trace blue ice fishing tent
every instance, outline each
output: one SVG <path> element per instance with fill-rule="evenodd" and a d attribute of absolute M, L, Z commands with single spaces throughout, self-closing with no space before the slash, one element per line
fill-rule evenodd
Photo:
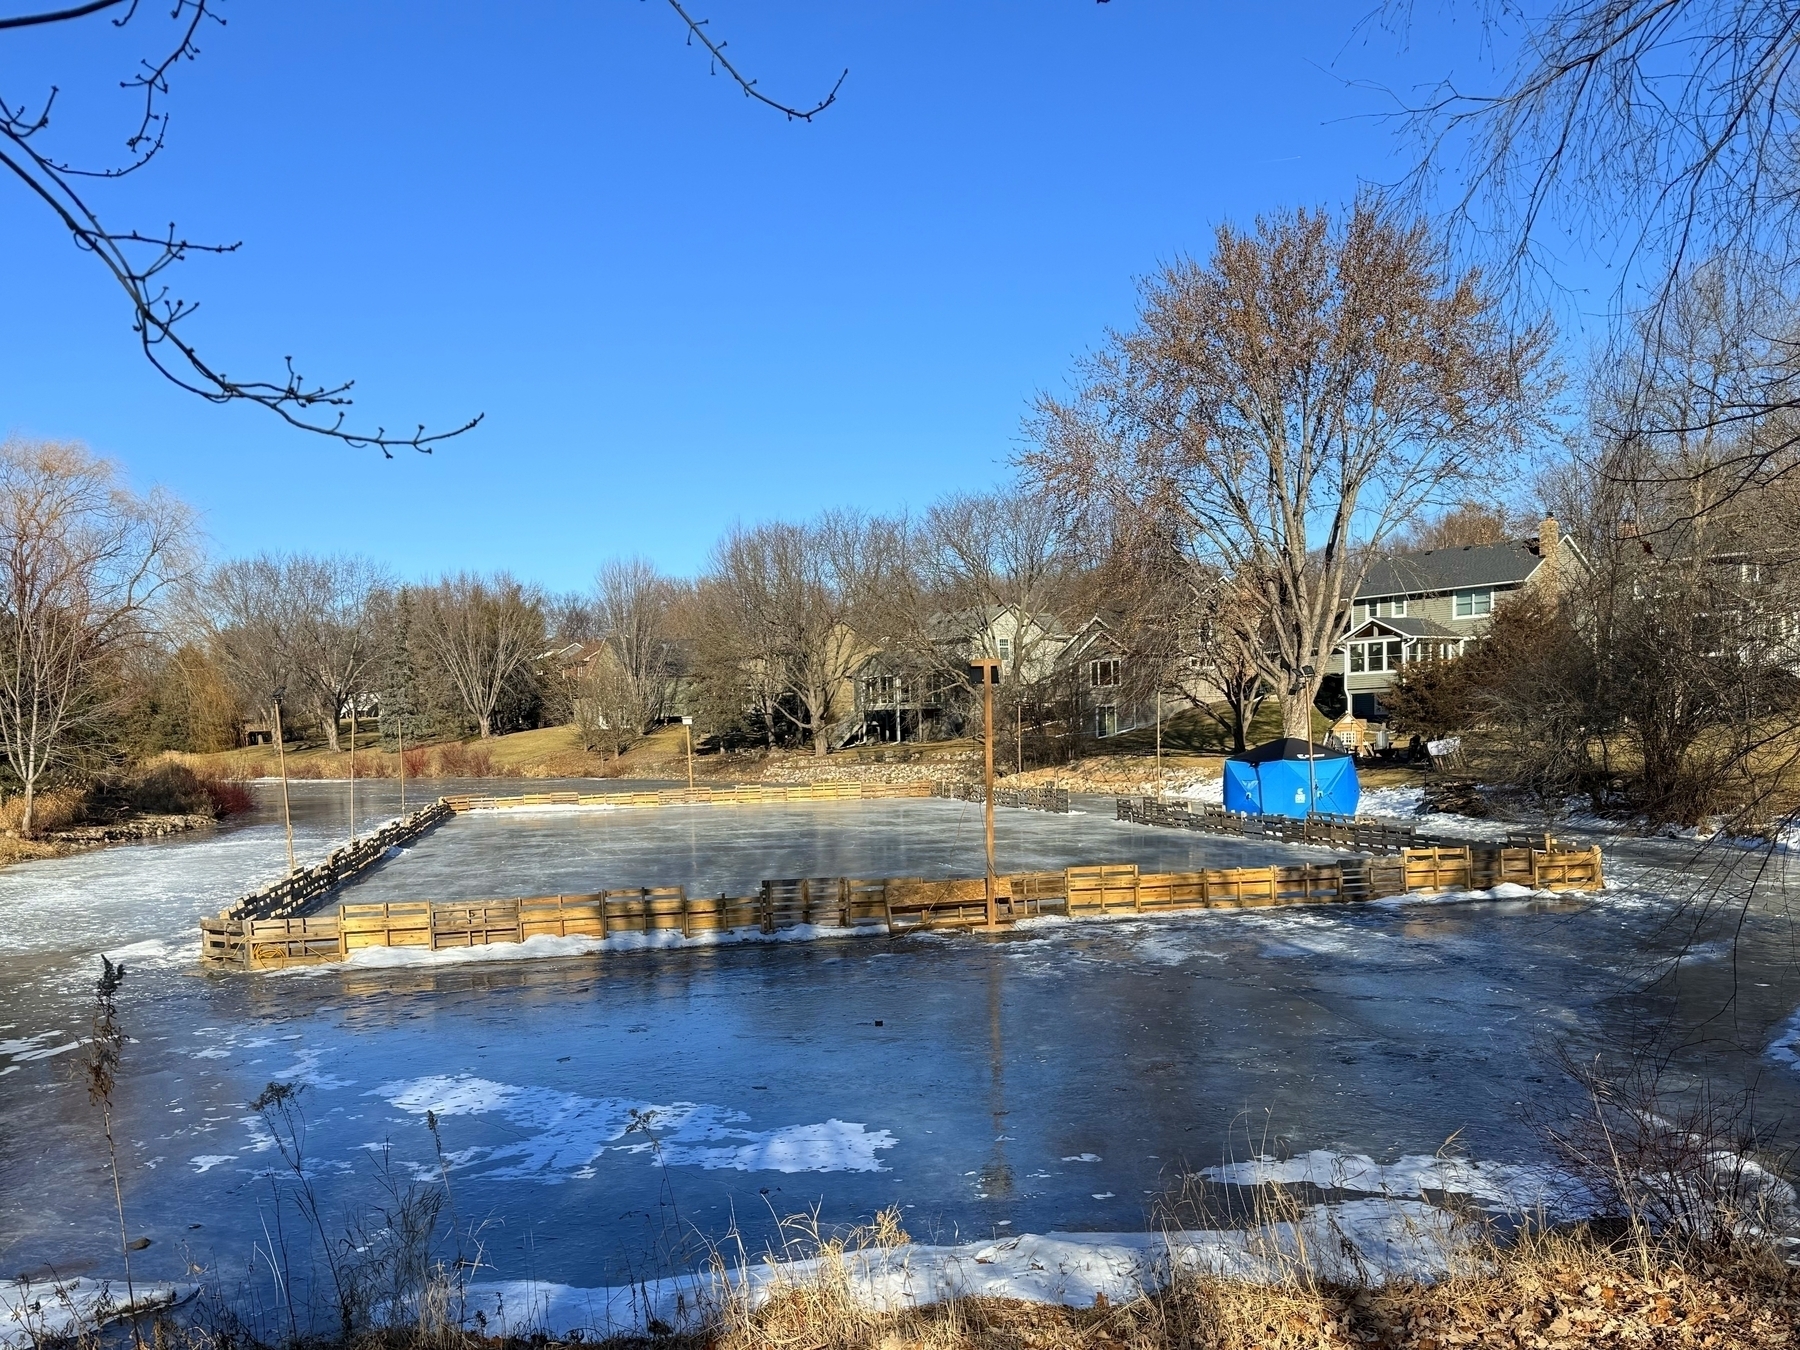
<path fill-rule="evenodd" d="M 1352 757 L 1344 752 L 1291 737 L 1276 739 L 1224 760 L 1224 806 L 1233 812 L 1304 817 L 1311 813 L 1355 815 L 1361 792 Z"/>

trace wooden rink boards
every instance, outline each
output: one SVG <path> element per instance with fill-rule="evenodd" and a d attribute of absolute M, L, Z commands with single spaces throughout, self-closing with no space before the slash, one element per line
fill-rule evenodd
<path fill-rule="evenodd" d="M 901 934 L 916 930 L 973 928 L 986 922 L 985 880 L 976 878 L 803 878 L 764 881 L 754 896 L 688 896 L 682 887 L 644 887 L 582 894 L 440 902 L 341 903 L 333 913 L 301 917 L 202 921 L 203 959 L 208 966 L 263 969 L 336 962 L 368 947 L 447 949 L 519 942 L 534 936 L 605 938 L 667 931 L 687 937 L 748 930 L 769 934 L 810 924 L 836 930 Z M 1537 889 L 1592 890 L 1604 885 L 1600 849 L 1580 851 L 1466 848 L 1413 849 L 1388 857 L 1174 873 L 1142 873 L 1136 864 L 1104 864 L 998 877 L 1000 916 L 1007 922 L 1053 914 L 1072 918 L 1366 901 L 1402 893 L 1484 889 L 1508 880 Z"/>

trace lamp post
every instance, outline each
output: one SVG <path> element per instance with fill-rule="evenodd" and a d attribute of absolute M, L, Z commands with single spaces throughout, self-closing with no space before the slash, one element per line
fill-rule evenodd
<path fill-rule="evenodd" d="M 1309 774 L 1308 816 L 1314 815 L 1316 808 L 1316 758 L 1311 721 L 1312 709 L 1310 701 L 1306 709 L 1307 717 L 1306 739 Z M 1298 681 L 1295 688 L 1296 693 L 1303 689 L 1315 673 L 1315 667 L 1309 663 L 1300 669 Z"/>
<path fill-rule="evenodd" d="M 295 858 L 287 775 L 285 769 L 284 737 L 281 720 L 281 699 L 285 690 L 279 689 L 273 692 L 274 735 L 277 746 L 281 777 L 287 856 L 290 876 L 297 870 Z"/>
<path fill-rule="evenodd" d="M 994 847 L 994 757 L 993 690 L 998 678 L 1000 664 L 998 660 L 984 658 L 971 661 L 969 666 L 980 674 L 983 694 L 984 730 L 984 817 L 986 860 L 985 896 L 986 902 L 986 927 L 991 930 L 999 928 Z"/>

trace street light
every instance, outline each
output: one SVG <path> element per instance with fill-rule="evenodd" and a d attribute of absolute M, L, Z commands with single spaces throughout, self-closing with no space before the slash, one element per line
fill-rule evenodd
<path fill-rule="evenodd" d="M 999 927 L 994 847 L 993 689 L 999 678 L 1000 662 L 989 657 L 970 661 L 970 668 L 979 674 L 983 692 L 984 730 L 984 815 L 986 858 L 986 929 L 993 930 Z"/>
<path fill-rule="evenodd" d="M 1306 756 L 1309 772 L 1308 817 L 1316 812 L 1316 758 L 1311 721 L 1312 709 L 1310 701 L 1305 710 L 1307 715 L 1306 738 L 1307 751 Z M 1308 664 L 1300 668 L 1289 691 L 1290 696 L 1300 693 L 1315 674 L 1315 666 Z"/>
<path fill-rule="evenodd" d="M 287 855 L 290 877 L 296 870 L 288 784 L 285 766 L 284 738 L 281 720 L 281 701 L 285 692 L 285 687 L 273 690 L 272 703 L 274 714 L 274 735 L 278 750 L 278 759 L 281 775 Z"/>

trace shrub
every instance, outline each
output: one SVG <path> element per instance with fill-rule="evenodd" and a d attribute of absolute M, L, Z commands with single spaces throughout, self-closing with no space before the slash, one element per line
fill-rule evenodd
<path fill-rule="evenodd" d="M 86 795 L 78 789 L 58 789 L 38 792 L 35 799 L 34 833 L 57 831 L 79 823 L 85 819 L 88 805 Z M 23 793 L 9 796 L 0 805 L 0 828 L 8 834 L 16 834 L 20 827 L 24 809 Z"/>

